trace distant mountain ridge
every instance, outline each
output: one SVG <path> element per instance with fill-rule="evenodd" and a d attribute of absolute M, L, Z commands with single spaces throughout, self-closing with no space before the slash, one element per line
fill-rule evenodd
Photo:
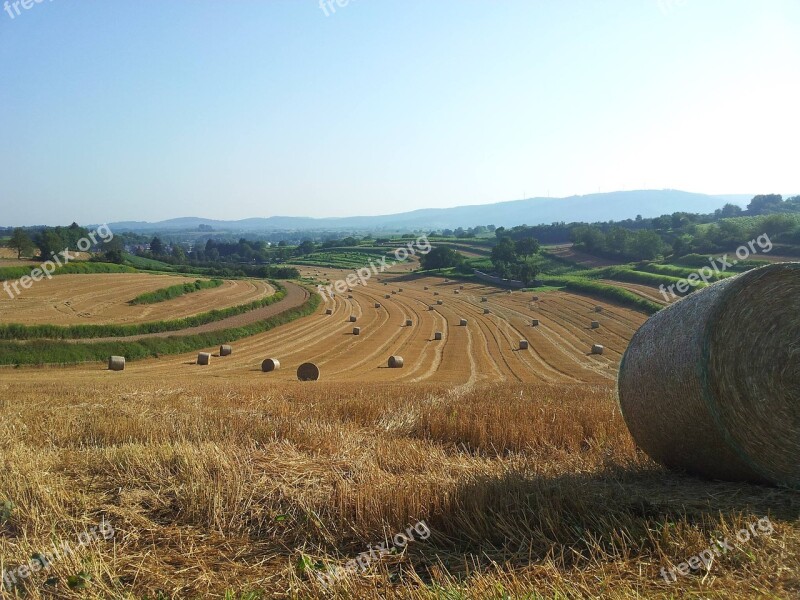
<path fill-rule="evenodd" d="M 644 190 L 603 193 L 559 198 L 534 198 L 481 205 L 471 205 L 448 208 L 422 209 L 390 215 L 318 218 L 279 216 L 228 221 L 190 217 L 176 218 L 154 223 L 142 222 L 119 222 L 108 224 L 114 231 L 162 231 L 195 229 L 202 225 L 207 225 L 219 230 L 254 231 L 295 230 L 428 230 L 493 224 L 497 226 L 536 225 L 557 222 L 583 222 L 618 221 L 641 216 L 647 218 L 676 212 L 711 213 L 728 202 L 743 205 L 751 199 L 750 195 L 715 196 L 672 190 Z"/>

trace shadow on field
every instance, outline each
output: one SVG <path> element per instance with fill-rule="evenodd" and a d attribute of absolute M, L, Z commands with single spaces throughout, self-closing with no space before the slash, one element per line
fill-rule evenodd
<path fill-rule="evenodd" d="M 566 566 L 573 566 L 600 556 L 622 560 L 627 556 L 651 556 L 658 563 L 666 548 L 675 547 L 664 541 L 675 535 L 680 553 L 693 554 L 679 539 L 693 536 L 706 541 L 713 536 L 720 537 L 720 523 L 754 522 L 767 515 L 774 524 L 797 521 L 800 516 L 800 492 L 748 484 L 708 481 L 655 468 L 648 470 L 615 469 L 592 475 L 533 476 L 512 472 L 500 477 L 481 477 L 456 489 L 446 505 L 432 510 L 426 521 L 432 532 L 432 542 L 453 560 L 445 560 L 456 571 L 465 554 L 523 565 L 554 558 Z M 424 557 L 431 557 L 424 548 L 419 547 Z"/>

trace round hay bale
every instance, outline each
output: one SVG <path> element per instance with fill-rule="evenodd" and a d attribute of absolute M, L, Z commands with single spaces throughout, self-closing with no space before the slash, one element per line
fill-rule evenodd
<path fill-rule="evenodd" d="M 398 288 L 400 289 L 397 291 L 402 292 L 404 291 L 403 288 Z"/>
<path fill-rule="evenodd" d="M 435 307 L 431 305 L 428 310 L 430 311 L 434 311 L 435 309 Z"/>
<path fill-rule="evenodd" d="M 460 326 L 464 327 L 467 326 L 467 319 L 460 319 Z"/>
<path fill-rule="evenodd" d="M 594 311 L 597 313 L 602 313 L 603 311 L 603 307 L 601 306 L 595 306 Z"/>
<path fill-rule="evenodd" d="M 220 347 L 219 354 L 221 357 L 228 356 L 232 355 L 232 346 L 230 345 L 221 345 Z"/>
<path fill-rule="evenodd" d="M 404 359 L 399 356 L 391 356 L 388 361 L 388 368 L 394 369 L 403 368 L 404 364 Z"/>
<path fill-rule="evenodd" d="M 454 294 L 458 295 L 460 294 L 460 290 L 454 290 Z"/>
<path fill-rule="evenodd" d="M 439 341 L 443 339 L 443 333 L 439 331 L 437 331 L 436 333 L 435 331 L 434 338 L 435 340 Z"/>
<path fill-rule="evenodd" d="M 522 350 L 526 350 L 529 348 L 529 344 L 527 340 L 520 340 L 519 343 L 519 349 Z"/>
<path fill-rule="evenodd" d="M 534 295 L 532 298 L 533 303 L 534 302 L 538 302 L 539 300 L 539 296 Z"/>
<path fill-rule="evenodd" d="M 429 287 L 428 286 L 424 286 L 424 291 L 428 291 L 429 289 Z"/>
<path fill-rule="evenodd" d="M 126 361 L 125 357 L 119 356 L 110 356 L 108 360 L 108 370 L 113 371 L 123 371 L 126 365 Z"/>
<path fill-rule="evenodd" d="M 387 294 L 383 297 L 386 299 L 390 299 L 392 297 L 388 294 Z"/>
<path fill-rule="evenodd" d="M 406 327 L 409 327 L 413 326 L 413 322 L 411 319 L 407 319 L 405 322 Z"/>
<path fill-rule="evenodd" d="M 333 310 L 329 308 L 330 309 L 326 309 L 326 315 L 331 315 L 333 314 Z"/>
<path fill-rule="evenodd" d="M 465 288 L 464 284 L 463 286 L 462 284 L 459 288 L 460 290 L 464 290 Z"/>
<path fill-rule="evenodd" d="M 280 362 L 278 359 L 268 358 L 262 362 L 262 372 L 271 372 L 280 369 Z"/>
<path fill-rule="evenodd" d="M 443 301 L 442 300 L 438 300 L 437 303 L 437 305 L 443 305 Z"/>
<path fill-rule="evenodd" d="M 347 298 L 349 299 L 353 299 L 353 298 L 352 294 L 348 294 Z"/>
<path fill-rule="evenodd" d="M 592 321 L 591 324 L 591 328 L 593 329 L 597 329 L 600 327 L 600 323 L 597 321 Z"/>
<path fill-rule="evenodd" d="M 486 297 L 481 297 L 481 302 L 483 303 L 488 302 L 488 298 Z"/>
<path fill-rule="evenodd" d="M 604 352 L 604 346 L 599 344 L 596 344 L 592 346 L 591 353 L 595 355 L 602 355 Z"/>
<path fill-rule="evenodd" d="M 297 372 L 297 376 L 298 380 L 303 381 L 315 381 L 319 380 L 320 376 L 320 370 L 315 364 L 311 363 L 303 363 L 298 367 Z"/>
<path fill-rule="evenodd" d="M 211 357 L 211 353 L 199 353 L 198 355 L 197 362 L 196 364 L 204 366 L 206 366 L 210 365 Z"/>
<path fill-rule="evenodd" d="M 361 330 L 361 328 L 360 327 L 357 327 L 353 328 L 353 335 L 356 336 L 360 336 Z"/>
<path fill-rule="evenodd" d="M 490 314 L 490 309 L 486 308 L 483 310 L 483 314 L 486 315 Z"/>
<path fill-rule="evenodd" d="M 355 315 L 351 315 L 349 318 L 349 322 L 353 323 L 357 321 L 357 317 Z"/>
<path fill-rule="evenodd" d="M 652 458 L 669 467 L 716 479 L 765 483 L 800 489 L 800 396 L 797 361 L 800 332 L 800 263 L 779 263 L 752 270 L 696 291 L 652 316 L 633 337 L 620 365 L 619 396 L 621 411 L 634 439 Z"/>
<path fill-rule="evenodd" d="M 539 320 L 540 319 L 532 319 L 531 321 L 531 325 L 534 327 L 538 327 L 540 323 Z"/>
<path fill-rule="evenodd" d="M 432 295 L 437 296 L 439 295 L 439 292 L 433 292 L 435 293 Z"/>
<path fill-rule="evenodd" d="M 381 308 L 381 304 L 380 303 L 376 303 L 375 302 L 374 307 L 377 309 Z"/>

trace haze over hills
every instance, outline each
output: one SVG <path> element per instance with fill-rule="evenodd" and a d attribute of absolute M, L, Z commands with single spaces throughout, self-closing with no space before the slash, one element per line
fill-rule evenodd
<path fill-rule="evenodd" d="M 186 230 L 205 225 L 218 229 L 245 231 L 291 230 L 372 230 L 393 229 L 424 230 L 493 224 L 497 226 L 535 225 L 557 222 L 583 222 L 618 221 L 641 216 L 647 218 L 676 212 L 711 213 L 728 202 L 745 206 L 752 195 L 715 196 L 672 190 L 645 190 L 603 193 L 563 198 L 534 198 L 489 204 L 418 210 L 390 215 L 322 218 L 279 216 L 228 221 L 190 217 L 177 218 L 154 223 L 140 222 L 119 222 L 109 224 L 116 231 Z"/>

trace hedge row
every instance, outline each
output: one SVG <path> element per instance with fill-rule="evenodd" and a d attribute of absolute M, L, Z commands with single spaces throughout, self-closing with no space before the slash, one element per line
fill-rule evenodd
<path fill-rule="evenodd" d="M 206 289 L 211 289 L 219 287 L 223 285 L 224 281 L 219 279 L 212 279 L 210 280 L 198 280 L 191 282 L 176 285 L 144 293 L 128 302 L 132 305 L 155 304 L 176 298 L 188 294 L 200 291 Z"/>

